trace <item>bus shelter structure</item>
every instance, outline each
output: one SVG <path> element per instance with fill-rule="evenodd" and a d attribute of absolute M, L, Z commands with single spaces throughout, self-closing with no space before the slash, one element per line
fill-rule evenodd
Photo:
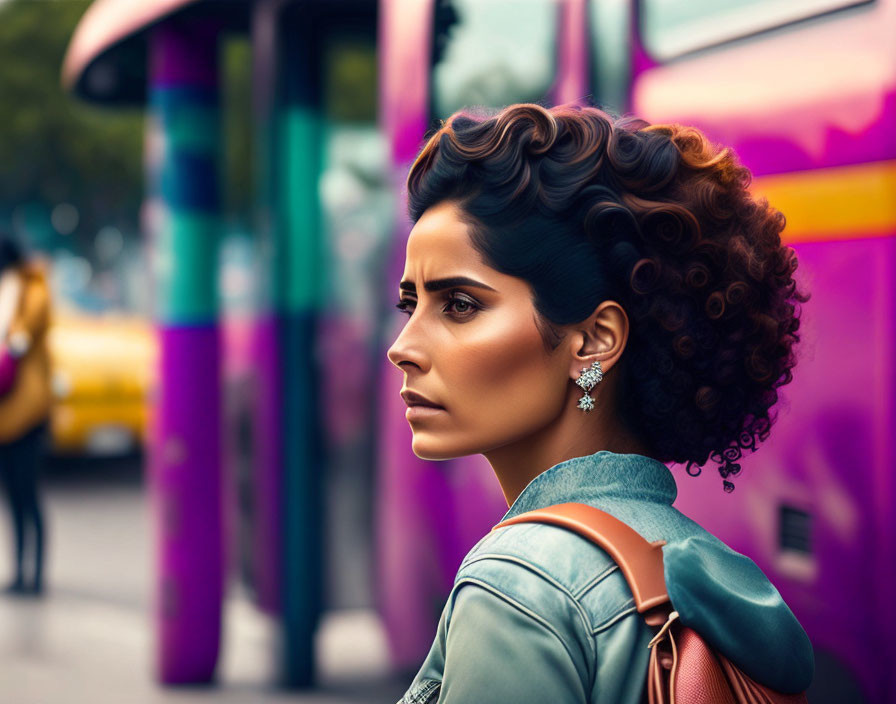
<path fill-rule="evenodd" d="M 73 36 L 63 68 L 63 84 L 84 100 L 110 105 L 144 105 L 147 111 L 146 165 L 148 175 L 143 223 L 153 257 L 155 318 L 160 347 L 159 388 L 146 456 L 156 538 L 155 606 L 156 676 L 163 683 L 202 682 L 213 678 L 220 648 L 222 600 L 227 576 L 226 532 L 231 518 L 226 511 L 222 450 L 221 337 L 217 285 L 221 214 L 221 50 L 223 36 L 251 32 L 254 127 L 258 140 L 256 221 L 267 255 L 261 277 L 268 289 L 251 331 L 254 363 L 253 413 L 254 579 L 260 607 L 276 615 L 282 625 L 281 672 L 285 685 L 306 686 L 313 682 L 315 629 L 322 609 L 322 457 L 318 372 L 313 356 L 322 271 L 317 188 L 321 138 L 316 106 L 319 96 L 316 29 L 328 19 L 320 8 L 280 2 L 218 2 L 198 0 L 99 0 L 90 6 Z M 340 11 L 373 17 L 374 4 L 340 3 Z"/>

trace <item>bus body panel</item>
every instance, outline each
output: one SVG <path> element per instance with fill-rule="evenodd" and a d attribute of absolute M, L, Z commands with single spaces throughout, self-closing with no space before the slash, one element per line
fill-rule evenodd
<path fill-rule="evenodd" d="M 732 147 L 756 177 L 753 189 L 789 217 L 782 239 L 795 247 L 800 261 L 797 279 L 813 296 L 804 306 L 793 382 L 781 389 L 777 422 L 756 456 L 746 455 L 732 496 L 721 494 L 721 481 L 711 464 L 696 481 L 680 472 L 677 507 L 739 551 L 751 556 L 774 582 L 812 638 L 818 663 L 811 701 L 837 701 L 834 691 L 851 691 L 849 701 L 896 701 L 896 679 L 879 666 L 896 655 L 889 632 L 896 623 L 891 598 L 896 560 L 892 432 L 896 424 L 892 363 L 896 333 L 896 160 L 896 41 L 896 3 L 882 0 L 647 68 L 632 80 L 632 111 L 653 123 L 676 122 L 698 126 L 713 140 Z"/>

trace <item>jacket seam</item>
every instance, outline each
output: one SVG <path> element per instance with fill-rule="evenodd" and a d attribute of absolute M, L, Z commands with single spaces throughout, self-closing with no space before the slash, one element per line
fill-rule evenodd
<path fill-rule="evenodd" d="M 481 587 L 494 594 L 545 627 L 561 644 L 571 660 L 575 663 L 575 657 L 566 641 L 550 622 L 512 597 L 506 594 L 497 587 L 483 580 L 473 577 L 464 577 L 455 585 L 455 589 L 459 586 L 465 584 L 473 584 Z M 584 664 L 590 676 L 596 660 L 596 648 L 592 638 L 587 639 L 591 653 L 590 660 Z M 450 629 L 450 621 L 446 629 Z"/>
<path fill-rule="evenodd" d="M 478 561 L 488 559 L 500 560 L 518 564 L 528 569 L 546 581 L 564 594 L 574 603 L 582 621 L 585 629 L 593 635 L 615 623 L 618 619 L 629 613 L 634 604 L 634 600 L 631 596 L 625 603 L 621 612 L 616 612 L 602 623 L 595 625 L 577 596 L 575 595 L 561 583 L 532 563 L 518 557 L 501 554 L 485 554 L 478 556 L 472 560 L 465 567 Z M 460 575 L 464 568 L 458 571 L 455 585 L 463 579 Z M 605 574 L 609 573 L 618 569 L 618 565 L 614 564 Z"/>
<path fill-rule="evenodd" d="M 470 563 L 488 559 L 492 559 L 510 562 L 529 570 L 563 594 L 572 602 L 580 619 L 582 627 L 585 633 L 591 633 L 594 627 L 592 622 L 582 604 L 572 596 L 571 592 L 550 575 L 531 563 L 516 557 L 499 554 L 478 556 Z M 455 582 L 455 588 L 464 581 L 478 580 L 481 578 L 462 576 L 460 569 Z M 596 651 L 593 642 L 589 640 L 592 652 L 592 662 L 588 666 L 591 670 L 596 657 Z M 500 590 L 496 585 L 490 585 L 492 589 Z M 505 595 L 508 599 L 513 598 Z M 452 601 L 452 612 L 453 610 L 453 599 Z"/>
<path fill-rule="evenodd" d="M 576 603 L 576 606 L 583 615 L 586 613 L 574 595 L 568 588 L 547 572 L 535 564 L 520 557 L 498 553 L 488 553 L 477 556 L 468 563 L 459 571 L 457 579 L 461 579 L 460 572 L 474 563 L 482 560 L 491 559 L 505 561 L 518 564 L 528 569 L 542 578 L 567 596 Z M 590 624 L 590 620 L 586 618 L 585 622 Z"/>
<path fill-rule="evenodd" d="M 616 614 L 600 625 L 594 627 L 590 635 L 595 636 L 611 627 L 624 617 L 633 613 L 637 613 L 637 609 L 632 598 L 627 603 L 629 606 Z"/>
<path fill-rule="evenodd" d="M 487 547 L 491 547 L 490 543 L 495 541 L 504 534 L 508 527 L 506 526 L 498 531 L 491 531 L 481 538 L 473 548 L 468 553 L 462 562 L 458 571 L 462 570 L 464 567 L 480 558 L 479 551 Z M 538 527 L 535 523 L 531 524 L 525 524 L 516 526 L 517 534 L 521 535 Z M 485 555 L 492 555 L 499 554 L 489 552 Z"/>
<path fill-rule="evenodd" d="M 464 559 L 461 564 L 461 568 L 468 563 L 466 562 L 471 559 L 471 555 L 475 560 L 475 555 L 482 545 L 483 545 L 492 538 L 495 536 L 490 532 L 480 538 L 470 551 Z"/>
<path fill-rule="evenodd" d="M 413 682 L 410 688 L 397 704 L 426 704 L 434 692 L 441 687 L 442 681 L 429 678 L 424 678 L 417 683 L 415 687 Z"/>
<path fill-rule="evenodd" d="M 619 569 L 618 563 L 613 562 L 604 570 L 590 580 L 578 590 L 574 594 L 575 598 L 580 599 L 588 592 L 608 576 Z"/>

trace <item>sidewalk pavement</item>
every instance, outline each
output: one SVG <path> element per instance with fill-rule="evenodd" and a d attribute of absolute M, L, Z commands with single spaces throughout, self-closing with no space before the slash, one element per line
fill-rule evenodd
<path fill-rule="evenodd" d="M 215 683 L 207 686 L 164 688 L 153 681 L 153 631 L 149 616 L 151 585 L 151 559 L 149 519 L 142 487 L 134 481 L 81 481 L 76 477 L 54 477 L 44 488 L 45 520 L 47 527 L 47 592 L 42 598 L 0 595 L 0 700 L 5 704 L 157 704 L 204 702 L 252 704 L 284 703 L 309 704 L 394 704 L 404 691 L 410 679 L 389 673 L 384 633 L 378 616 L 370 609 L 332 611 L 324 615 L 317 637 L 319 686 L 312 691 L 288 692 L 275 688 L 277 625 L 253 606 L 245 595 L 233 588 L 225 606 L 223 644 Z M 0 511 L 0 580 L 10 581 L 10 524 L 5 504 Z"/>
<path fill-rule="evenodd" d="M 140 609 L 57 588 L 40 599 L 4 596 L 0 601 L 0 699 L 6 704 L 88 704 L 179 704 L 183 702 L 331 704 L 395 703 L 407 684 L 388 674 L 379 619 L 366 610 L 333 612 L 325 616 L 318 635 L 320 687 L 310 692 L 287 692 L 275 690 L 274 624 L 242 598 L 231 599 L 226 606 L 224 639 L 216 684 L 205 686 L 162 688 L 152 680 L 152 634 L 148 615 Z"/>

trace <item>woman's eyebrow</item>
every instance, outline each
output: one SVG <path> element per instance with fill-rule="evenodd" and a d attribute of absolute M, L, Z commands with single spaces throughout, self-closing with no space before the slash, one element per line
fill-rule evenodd
<path fill-rule="evenodd" d="M 469 286 L 494 291 L 495 289 L 483 283 L 467 277 L 461 276 L 457 276 L 428 281 L 424 283 L 424 289 L 428 292 L 436 292 L 448 288 L 460 286 Z M 400 290 L 412 292 L 416 292 L 416 287 L 414 283 L 410 281 L 402 281 L 399 285 Z"/>

